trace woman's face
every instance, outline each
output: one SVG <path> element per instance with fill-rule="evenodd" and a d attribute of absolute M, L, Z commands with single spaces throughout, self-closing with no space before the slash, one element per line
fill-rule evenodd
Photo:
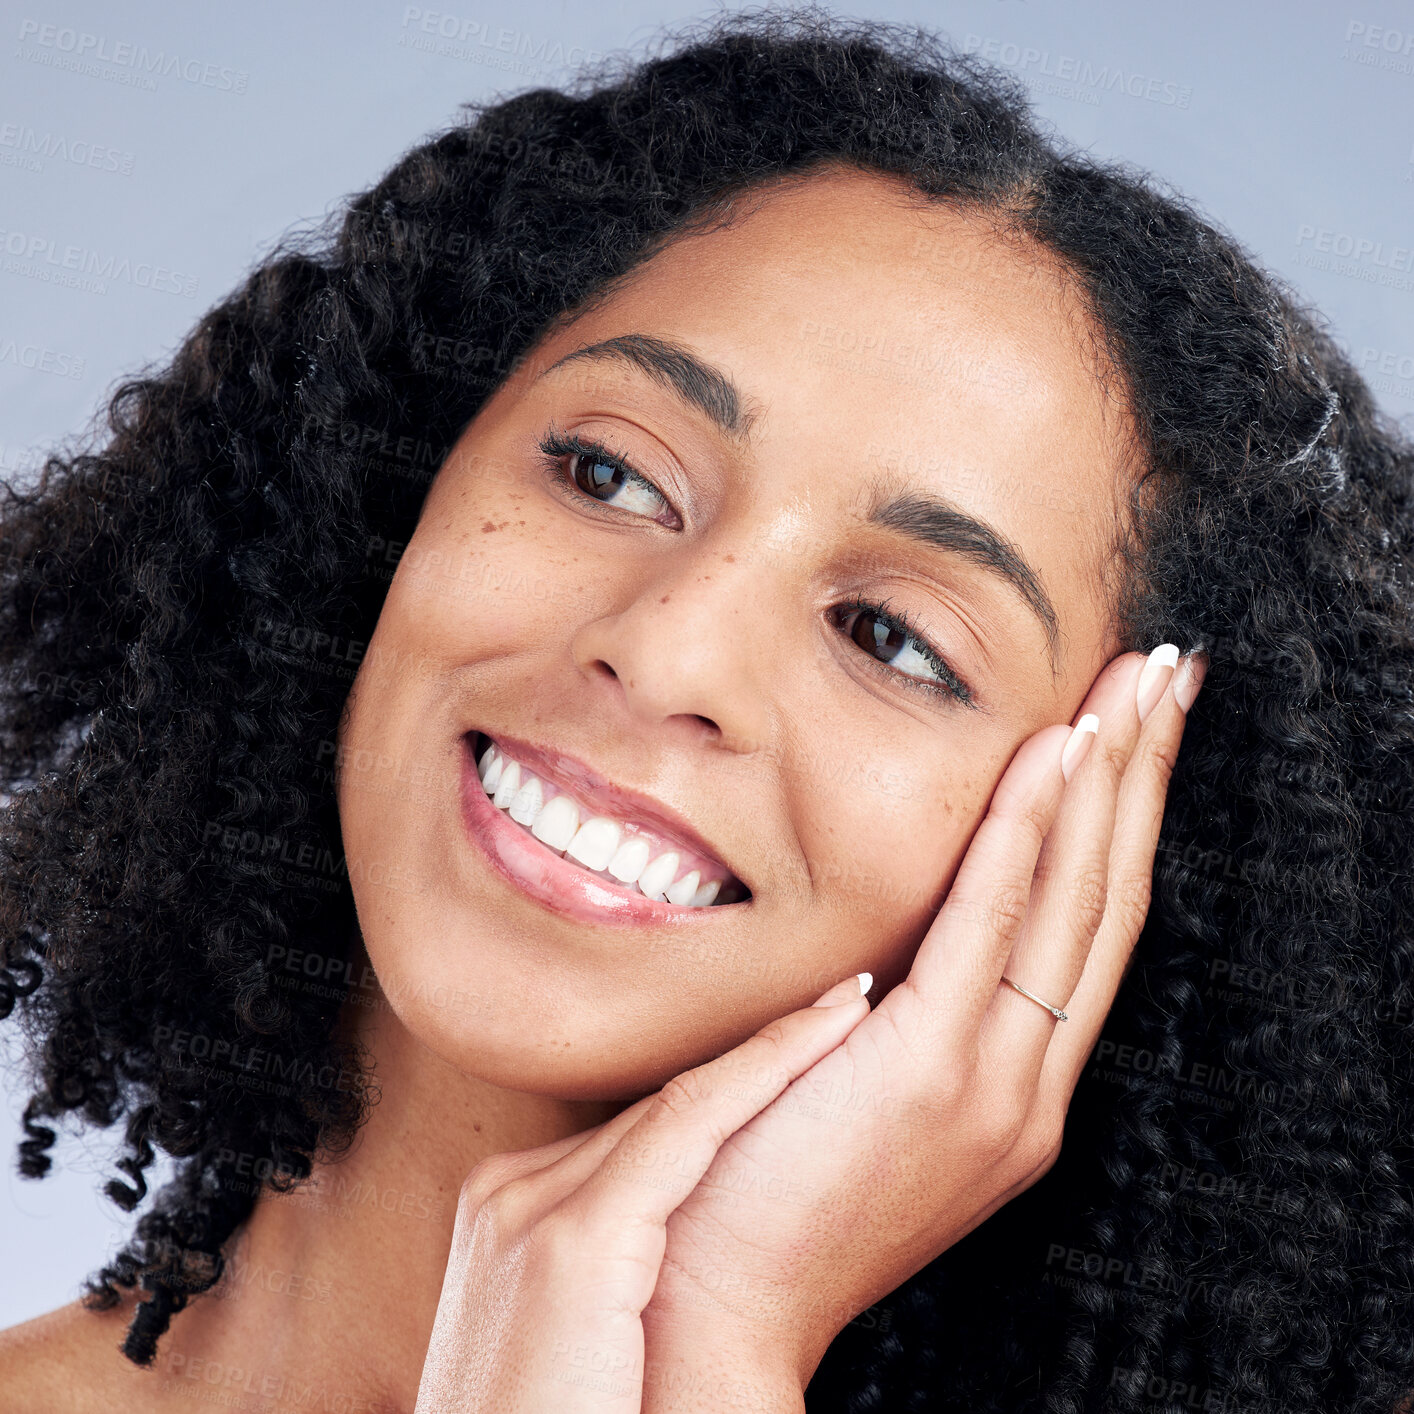
<path fill-rule="evenodd" d="M 468 427 L 436 477 L 366 652 L 340 736 L 339 808 L 361 929 L 378 978 L 404 1025 L 445 1060 L 494 1084 L 571 1099 L 619 1100 L 645 1093 L 862 969 L 875 973 L 874 998 L 903 978 L 1015 748 L 1040 727 L 1070 720 L 1116 645 L 1102 572 L 1127 493 L 1123 411 L 1103 393 L 1077 303 L 1037 250 L 996 239 L 979 216 L 916 201 L 893 178 L 835 168 L 778 187 L 726 229 L 676 240 L 595 308 L 547 335 Z M 490 742 L 521 772 L 515 792 L 487 796 L 476 763 Z M 678 903 L 716 878 L 725 903 Z M 617 879 L 674 852 L 639 884 Z"/>

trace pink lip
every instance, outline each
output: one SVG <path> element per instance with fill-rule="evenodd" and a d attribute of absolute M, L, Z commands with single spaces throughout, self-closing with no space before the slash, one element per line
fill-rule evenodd
<path fill-rule="evenodd" d="M 733 872 L 688 822 L 651 797 L 619 786 L 609 781 L 584 763 L 562 752 L 545 750 L 527 741 L 497 732 L 492 736 L 509 754 L 544 780 L 598 808 L 607 815 L 644 824 L 670 843 L 679 844 L 721 865 L 725 873 Z M 468 739 L 475 743 L 477 733 L 471 732 Z"/>
<path fill-rule="evenodd" d="M 464 821 L 469 835 L 496 870 L 521 891 L 562 915 L 588 923 L 649 924 L 673 927 L 691 926 L 710 916 L 752 901 L 695 908 L 649 899 L 639 891 L 615 884 L 554 853 L 498 809 L 487 795 L 479 778 L 474 731 L 463 738 L 461 787 Z M 542 754 L 517 740 L 495 736 L 538 774 L 545 762 Z M 662 810 L 642 811 L 625 803 L 623 812 L 641 818 L 651 813 L 654 822 L 667 824 Z M 674 824 L 670 827 L 688 843 L 696 844 L 696 836 Z M 563 772 L 546 772 L 547 777 L 572 790 L 576 787 L 563 780 Z M 586 769 L 580 789 L 594 778 Z"/>

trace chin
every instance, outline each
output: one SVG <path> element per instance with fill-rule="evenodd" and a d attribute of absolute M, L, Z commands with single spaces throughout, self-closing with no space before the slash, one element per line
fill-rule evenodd
<path fill-rule="evenodd" d="M 485 967 L 447 968 L 445 958 L 423 956 L 423 968 L 413 973 L 405 964 L 410 951 L 385 938 L 397 960 L 384 959 L 375 939 L 364 940 L 390 1009 L 408 1036 L 458 1073 L 504 1089 L 570 1101 L 628 1101 L 656 1089 L 695 1060 L 678 1062 L 665 1053 L 700 1049 L 700 1060 L 714 1053 L 712 1036 L 701 1037 L 696 1048 L 688 1036 L 666 1036 L 659 1025 L 642 1025 L 625 1007 L 615 1007 L 613 989 L 589 986 L 579 968 L 559 966 L 544 958 L 528 964 L 497 947 L 495 939 L 467 930 L 459 954 L 485 959 Z"/>

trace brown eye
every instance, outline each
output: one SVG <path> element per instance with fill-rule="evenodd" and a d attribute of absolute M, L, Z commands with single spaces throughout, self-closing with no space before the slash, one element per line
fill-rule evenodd
<path fill-rule="evenodd" d="M 569 475 L 576 486 L 587 494 L 609 502 L 629 481 L 625 469 L 595 454 L 571 453 Z"/>
<path fill-rule="evenodd" d="M 853 641 L 884 663 L 892 663 L 905 645 L 911 641 L 911 636 L 872 611 L 856 611 L 853 615 L 853 626 L 846 631 Z"/>
<path fill-rule="evenodd" d="M 647 478 L 621 458 L 595 442 L 551 432 L 539 443 L 550 475 L 575 493 L 598 504 L 662 523 L 665 510 L 675 522 L 676 517 L 664 494 Z"/>
<path fill-rule="evenodd" d="M 854 600 L 834 610 L 840 629 L 877 663 L 888 668 L 894 677 L 910 688 L 955 700 L 965 705 L 972 705 L 972 690 L 952 669 L 947 661 L 910 622 L 906 614 L 890 612 L 886 605 Z"/>

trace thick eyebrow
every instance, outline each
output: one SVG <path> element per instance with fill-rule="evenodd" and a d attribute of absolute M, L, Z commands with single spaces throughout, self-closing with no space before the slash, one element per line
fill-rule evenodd
<path fill-rule="evenodd" d="M 1008 582 L 1037 617 L 1044 631 L 1053 674 L 1058 671 L 1059 631 L 1056 611 L 1038 576 L 1017 547 L 984 521 L 977 519 L 937 493 L 877 481 L 865 513 L 866 522 L 943 552 L 962 556 Z M 579 359 L 618 360 L 635 366 L 707 416 L 720 431 L 735 440 L 747 440 L 758 414 L 748 408 L 748 399 L 726 373 L 696 356 L 682 345 L 650 335 L 630 333 L 580 347 L 561 357 L 539 375 L 541 379 L 557 368 Z"/>
<path fill-rule="evenodd" d="M 756 417 L 743 393 L 723 371 L 703 361 L 681 345 L 649 335 L 631 333 L 580 347 L 565 355 L 541 373 L 540 378 L 575 359 L 621 360 L 632 364 L 678 395 L 681 399 L 705 414 L 719 430 L 735 440 L 747 440 Z"/>
<path fill-rule="evenodd" d="M 1038 576 L 1017 547 L 987 523 L 967 513 L 941 495 L 915 487 L 898 488 L 886 482 L 876 482 L 865 511 L 865 523 L 890 530 L 935 549 L 963 557 L 994 574 L 1010 585 L 1034 613 L 1044 630 L 1053 674 L 1057 672 L 1060 653 L 1058 616 Z"/>

